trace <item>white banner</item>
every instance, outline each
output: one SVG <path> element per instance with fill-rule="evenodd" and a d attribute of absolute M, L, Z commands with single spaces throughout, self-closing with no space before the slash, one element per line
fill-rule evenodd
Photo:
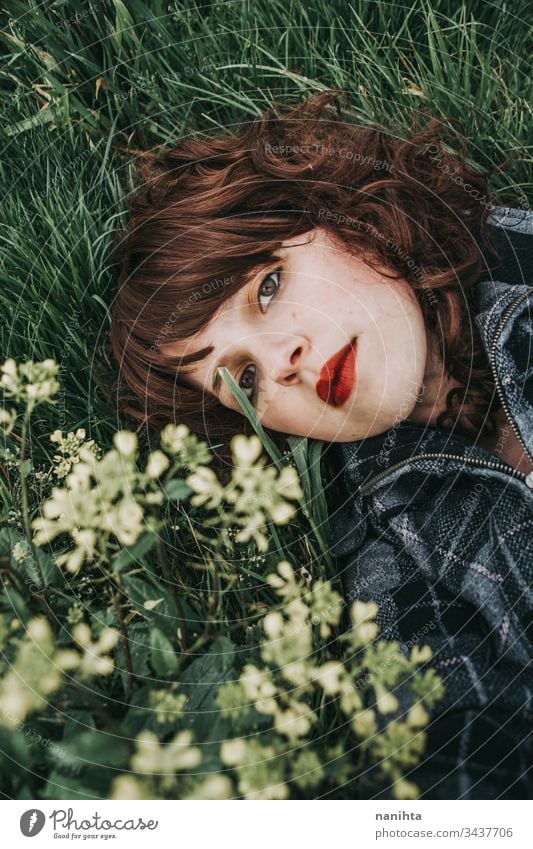
<path fill-rule="evenodd" d="M 34 805 L 27 801 L 4 801 L 2 809 L 2 846 L 8 849 L 21 846 L 38 848 L 69 844 L 125 847 L 212 847 L 218 849 L 285 849 L 295 845 L 311 849 L 334 849 L 336 839 L 343 849 L 365 849 L 369 847 L 463 847 L 504 847 L 510 849 L 531 849 L 531 801 L 431 801 L 405 802 L 341 801 L 334 802 L 232 801 L 39 801 Z"/>

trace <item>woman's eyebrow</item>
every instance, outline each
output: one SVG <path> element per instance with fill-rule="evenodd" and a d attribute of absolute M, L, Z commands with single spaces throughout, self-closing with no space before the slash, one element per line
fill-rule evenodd
<path fill-rule="evenodd" d="M 219 394 L 219 390 L 221 386 L 222 378 L 219 370 L 222 366 L 222 362 L 215 367 L 212 380 L 212 384 L 211 388 L 214 393 L 218 396 Z"/>

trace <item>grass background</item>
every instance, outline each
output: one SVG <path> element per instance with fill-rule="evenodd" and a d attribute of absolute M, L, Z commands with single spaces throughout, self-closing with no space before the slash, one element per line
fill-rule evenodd
<path fill-rule="evenodd" d="M 170 145 L 183 134 L 216 128 L 257 115 L 276 97 L 296 99 L 334 85 L 350 91 L 354 117 L 407 133 L 414 116 L 421 111 L 461 121 L 473 161 L 484 167 L 515 153 L 519 157 L 492 181 L 502 203 L 508 194 L 525 198 L 531 190 L 531 72 L 527 34 L 533 13 L 527 0 L 459 3 L 436 0 L 412 3 L 270 0 L 229 0 L 211 3 L 128 0 L 13 2 L 3 6 L 0 39 L 2 46 L 0 128 L 1 159 L 0 252 L 1 355 L 39 360 L 53 356 L 61 366 L 59 405 L 43 412 L 33 431 L 86 427 L 89 436 L 106 445 L 120 422 L 101 382 L 116 370 L 104 349 L 114 288 L 113 270 L 106 259 L 115 228 L 121 222 L 138 154 L 159 145 Z"/>

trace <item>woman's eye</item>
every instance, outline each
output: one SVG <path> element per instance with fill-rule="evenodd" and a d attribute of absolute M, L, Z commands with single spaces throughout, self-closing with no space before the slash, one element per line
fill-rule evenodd
<path fill-rule="evenodd" d="M 255 379 L 255 367 L 251 366 L 247 366 L 241 376 L 239 381 L 239 385 L 243 390 L 253 404 L 256 398 Z M 250 377 L 247 378 L 245 377 L 251 373 L 252 375 L 251 379 Z M 247 394 L 249 390 L 252 390 L 251 394 Z"/>
<path fill-rule="evenodd" d="M 272 299 L 280 287 L 279 276 L 280 278 L 281 268 L 268 274 L 260 283 L 258 289 L 258 300 L 260 308 L 263 313 L 268 309 L 268 304 L 264 309 L 260 298 L 265 298 Z M 239 385 L 248 396 L 253 405 L 257 399 L 257 388 L 255 384 L 255 366 L 249 365 L 243 372 L 239 381 Z M 251 390 L 251 394 L 247 393 Z"/>
<path fill-rule="evenodd" d="M 261 282 L 258 289 L 258 299 L 262 313 L 266 311 L 263 307 L 261 301 L 261 297 L 272 298 L 276 293 L 280 285 L 279 279 L 280 273 L 279 269 L 268 274 Z M 274 278 L 276 279 L 274 283 Z"/>

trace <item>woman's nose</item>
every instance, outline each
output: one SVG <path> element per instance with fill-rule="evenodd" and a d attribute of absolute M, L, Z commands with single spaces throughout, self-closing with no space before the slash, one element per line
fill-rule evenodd
<path fill-rule="evenodd" d="M 272 360 L 270 367 L 267 371 L 271 376 L 273 380 L 279 383 L 287 382 L 291 383 L 296 379 L 300 366 L 301 362 L 306 350 L 306 342 L 300 338 L 296 339 L 293 335 L 285 344 L 272 353 Z"/>

